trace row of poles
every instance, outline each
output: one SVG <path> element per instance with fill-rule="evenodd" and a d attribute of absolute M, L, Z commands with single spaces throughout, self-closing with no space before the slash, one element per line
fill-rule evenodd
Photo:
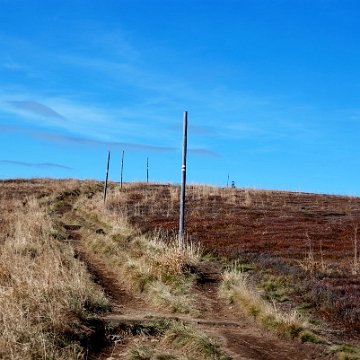
<path fill-rule="evenodd" d="M 108 176 L 110 161 L 110 151 L 108 151 L 107 165 L 106 168 L 106 175 L 104 189 L 104 193 L 103 198 L 104 204 L 106 200 L 107 188 L 108 180 Z M 124 156 L 124 150 L 122 153 L 122 157 L 120 175 L 120 189 L 122 189 L 123 181 L 123 176 Z M 148 184 L 149 180 L 149 160 L 147 157 L 146 164 L 146 181 Z"/>
<path fill-rule="evenodd" d="M 181 250 L 183 247 L 184 230 L 185 206 L 185 200 L 186 178 L 186 169 L 187 147 L 187 111 L 185 111 L 183 121 L 183 130 L 182 153 L 181 181 L 180 206 L 179 232 L 178 237 L 178 245 Z M 108 151 L 107 163 L 106 170 L 106 175 L 104 187 L 104 191 L 103 200 L 105 204 L 106 199 L 108 179 L 108 175 L 110 162 L 110 151 Z M 122 188 L 124 157 L 124 150 L 122 156 L 120 176 L 120 188 Z M 148 177 L 149 171 L 148 167 L 149 163 L 147 157 L 146 168 L 146 177 L 148 183 Z"/>

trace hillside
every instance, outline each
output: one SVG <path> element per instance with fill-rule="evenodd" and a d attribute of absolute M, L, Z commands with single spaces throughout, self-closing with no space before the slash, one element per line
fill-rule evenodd
<path fill-rule="evenodd" d="M 102 184 L 92 181 L 34 179 L 27 180 L 2 181 L 0 185 L 1 207 L 1 244 L 18 242 L 14 228 L 15 220 L 27 215 L 34 196 L 51 219 L 48 235 L 60 250 L 70 245 L 74 258 L 85 264 L 95 284 L 93 295 L 102 288 L 110 304 L 99 293 L 96 300 L 84 299 L 84 311 L 70 317 L 85 326 L 75 334 L 58 327 L 49 331 L 76 343 L 79 349 L 73 358 L 116 359 L 185 359 L 205 357 L 215 359 L 276 359 L 359 358 L 360 350 L 345 343 L 356 345 L 360 329 L 359 294 L 359 253 L 357 249 L 357 231 L 360 213 L 360 199 L 353 197 L 211 187 L 200 185 L 188 185 L 185 222 L 188 245 L 182 253 L 176 249 L 179 203 L 179 186 L 136 183 L 125 184 L 121 190 L 117 184 L 111 182 L 105 207 L 102 201 Z M 27 244 L 18 257 L 26 255 L 30 272 L 39 257 L 39 251 Z M 0 267 L 1 288 L 14 286 L 6 276 L 4 267 Z M 3 344 L 0 351 L 9 347 L 13 349 L 8 358 L 26 358 L 16 355 L 16 345 Z M 250 300 L 239 290 L 242 283 L 255 296 Z M 295 318 L 285 321 L 277 315 L 279 311 Z M 58 354 L 63 353 L 63 345 L 56 344 Z M 275 304 L 275 308 L 267 308 L 266 301 Z M 69 358 L 69 353 L 53 358 Z M 8 325 L 3 314 L 2 325 Z M 34 322 L 41 327 L 42 321 Z"/>

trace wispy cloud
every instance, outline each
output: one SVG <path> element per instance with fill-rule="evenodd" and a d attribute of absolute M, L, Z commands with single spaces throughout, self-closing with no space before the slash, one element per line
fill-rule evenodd
<path fill-rule="evenodd" d="M 188 131 L 191 133 L 198 134 L 196 135 L 215 136 L 220 136 L 220 134 L 216 132 L 203 127 L 191 125 L 188 126 Z M 172 126 L 172 129 L 181 131 L 183 127 L 183 125 L 179 124 Z"/>
<path fill-rule="evenodd" d="M 142 53 L 126 40 L 128 34 L 118 31 L 114 33 L 100 31 L 84 38 L 81 42 L 88 51 L 81 53 L 73 51 L 54 53 L 42 49 L 41 54 L 47 59 L 54 57 L 66 67 L 86 72 L 91 76 L 96 76 L 97 89 L 87 88 L 92 94 L 97 94 L 96 99 L 103 98 L 98 89 L 109 86 L 109 80 L 114 90 L 123 93 L 128 88 L 132 98 L 115 102 L 109 101 L 106 106 L 97 106 L 92 97 L 91 102 L 83 89 L 75 92 L 73 87 L 66 95 L 51 99 L 39 95 L 35 101 L 15 101 L 7 96 L 8 104 L 34 121 L 40 121 L 33 115 L 41 115 L 41 121 L 48 126 L 55 126 L 82 137 L 96 138 L 106 141 L 116 140 L 120 135 L 128 143 L 142 143 L 148 141 L 164 142 L 164 127 L 174 123 L 174 115 L 178 112 L 180 105 L 185 103 L 190 106 L 190 110 L 200 108 L 207 112 L 197 116 L 194 123 L 201 124 L 202 119 L 206 118 L 206 127 L 189 125 L 189 133 L 201 136 L 219 136 L 231 139 L 258 138 L 263 140 L 283 138 L 309 138 L 309 128 L 301 128 L 303 121 L 301 110 L 297 113 L 289 106 L 283 104 L 281 99 L 267 98 L 253 96 L 221 86 L 215 87 L 207 87 L 196 85 L 190 81 L 175 77 L 171 74 L 144 65 Z M 104 58 L 103 51 L 98 51 L 94 57 L 92 50 L 93 41 L 86 43 L 88 38 L 95 39 L 97 49 L 106 50 L 106 55 L 110 51 L 113 56 Z M 172 133 L 166 139 L 168 145 L 173 144 Z M 115 54 L 128 54 L 124 57 Z M 294 131 L 293 126 L 300 126 Z M 148 100 L 157 99 L 155 103 Z M 65 116 L 68 121 L 62 121 Z"/>
<path fill-rule="evenodd" d="M 5 111 L 17 111 L 22 117 L 30 119 L 38 127 L 45 124 L 47 129 L 64 131 L 76 136 L 59 135 L 44 132 L 31 135 L 54 141 L 89 146 L 106 147 L 110 149 L 127 149 L 145 151 L 174 151 L 173 144 L 180 141 L 171 130 L 171 125 L 177 123 L 182 113 L 182 104 L 186 104 L 190 111 L 191 122 L 197 124 L 206 123 L 206 127 L 189 124 L 189 133 L 197 136 L 220 137 L 235 141 L 242 139 L 256 140 L 266 142 L 284 139 L 307 141 L 316 136 L 316 132 L 304 119 L 304 112 L 287 105 L 288 99 L 254 96 L 223 86 L 211 86 L 195 84 L 189 78 L 183 79 L 175 76 L 171 73 L 144 65 L 147 51 L 135 49 L 127 40 L 128 36 L 119 29 L 118 33 L 108 33 L 101 31 L 84 36 L 81 43 L 88 51 L 78 52 L 73 49 L 64 52 L 53 50 L 37 49 L 39 54 L 46 59 L 45 69 L 52 74 L 58 74 L 51 67 L 54 58 L 73 74 L 75 69 L 80 75 L 85 70 L 89 77 L 96 76 L 96 81 L 89 81 L 90 86 L 85 90 L 72 81 L 72 88 L 67 90 L 65 95 L 52 98 L 41 95 L 41 89 L 34 97 L 6 95 L 6 90 L 3 97 L 7 104 Z M 217 153 L 204 149 L 208 144 L 193 143 L 198 149 L 193 150 L 193 155 L 221 158 Z M 99 89 L 107 89 L 110 82 L 114 93 L 131 94 L 130 98 L 119 96 L 115 103 L 111 98 L 105 98 Z M 94 38 L 97 50 L 95 57 L 92 46 Z M 35 99 L 38 101 L 17 101 L 13 99 Z M 40 72 L 44 77 L 47 73 L 42 67 Z M 172 128 L 181 130 L 182 125 L 176 125 Z M 147 145 L 150 143 L 158 145 L 167 145 L 168 147 Z M 96 88 L 91 87 L 92 83 L 96 84 Z M 118 138 L 124 142 L 116 142 Z M 312 115 L 309 110 L 306 115 Z M 105 102 L 100 105 L 102 98 Z M 197 113 L 196 109 L 203 109 Z"/>
<path fill-rule="evenodd" d="M 201 135 L 215 136 L 219 136 L 219 133 L 216 132 L 203 127 L 195 126 L 189 126 L 189 128 L 190 132 L 191 132 Z"/>
<path fill-rule="evenodd" d="M 0 160 L 0 163 L 4 164 L 20 166 L 38 168 L 44 168 L 42 169 L 51 168 L 59 168 L 67 170 L 73 170 L 73 168 L 66 166 L 58 164 L 52 163 L 41 163 L 37 164 L 25 162 L 16 161 L 4 160 Z"/>
<path fill-rule="evenodd" d="M 178 150 L 177 148 L 169 147 L 154 146 L 145 144 L 141 144 L 122 142 L 113 142 L 101 141 L 85 138 L 76 137 L 54 133 L 36 130 L 32 130 L 25 128 L 6 125 L 0 125 L 0 131 L 15 132 L 25 133 L 30 136 L 40 138 L 47 140 L 66 144 L 70 144 L 93 147 L 101 147 L 110 150 L 127 150 L 142 151 L 165 152 L 174 152 Z M 223 157 L 220 154 L 206 149 L 188 149 L 189 153 L 196 156 L 217 158 L 219 159 Z"/>
<path fill-rule="evenodd" d="M 147 134 L 152 134 L 148 130 L 148 124 L 143 123 L 137 119 L 138 113 L 125 108 L 116 109 L 108 107 L 107 109 L 100 108 L 93 104 L 80 103 L 71 99 L 56 97 L 49 98 L 43 96 L 39 93 L 31 94 L 39 100 L 37 101 L 15 101 L 14 99 L 28 98 L 32 95 L 24 91 L 20 88 L 16 90 L 3 88 L 0 87 L 0 111 L 15 115 L 14 119 L 17 123 L 21 122 L 25 122 L 33 124 L 33 126 L 51 128 L 51 132 L 55 129 L 69 133 L 75 134 L 80 137 L 96 138 L 105 141 L 110 141 L 115 140 L 120 136 L 127 141 L 134 138 L 139 139 Z M 133 142 L 142 143 L 141 139 Z"/>
<path fill-rule="evenodd" d="M 71 136 L 48 132 L 44 131 L 34 130 L 6 125 L 0 125 L 0 131 L 4 131 L 19 132 L 35 137 L 57 142 L 70 144 L 81 145 L 96 147 L 104 147 L 110 149 L 124 149 L 144 151 L 169 152 L 176 151 L 176 148 L 168 147 L 154 146 L 145 144 L 141 144 L 122 142 L 109 142 Z"/>
<path fill-rule="evenodd" d="M 112 142 L 100 141 L 91 139 L 81 138 L 63 135 L 45 132 L 37 132 L 36 135 L 37 136 L 51 140 L 67 143 L 71 143 L 81 145 L 100 147 L 106 147 L 110 149 L 125 149 L 145 151 L 166 152 L 171 152 L 176 150 L 175 148 L 167 147 L 155 146 L 143 144 L 130 143 L 122 142 Z"/>
<path fill-rule="evenodd" d="M 5 101 L 18 109 L 29 111 L 38 115 L 39 115 L 47 117 L 52 117 L 59 118 L 63 119 L 65 117 L 60 114 L 51 108 L 45 105 L 39 103 L 35 101 L 18 101 L 13 100 L 9 101 Z"/>
<path fill-rule="evenodd" d="M 223 158 L 222 156 L 215 152 L 205 149 L 188 149 L 188 152 L 194 155 L 198 156 L 202 156 L 216 158 L 220 159 Z"/>
<path fill-rule="evenodd" d="M 25 65 L 23 65 L 19 63 L 14 62 L 10 60 L 8 60 L 4 62 L 3 61 L 2 66 L 3 68 L 14 71 L 25 71 L 29 70 L 29 67 Z"/>

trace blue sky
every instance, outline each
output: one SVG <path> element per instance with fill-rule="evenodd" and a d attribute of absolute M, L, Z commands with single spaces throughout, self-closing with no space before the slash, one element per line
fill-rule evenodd
<path fill-rule="evenodd" d="M 187 110 L 189 123 L 187 180 L 191 183 L 202 183 L 225 186 L 228 176 L 239 187 L 353 195 L 360 195 L 360 156 L 359 152 L 360 116 L 360 5 L 359 1 L 311 0 L 143 0 L 86 0 L 38 1 L 0 0 L 0 179 L 37 177 L 105 179 L 107 151 L 111 151 L 110 180 L 119 181 L 122 150 L 125 151 L 124 181 L 146 180 L 146 159 L 149 158 L 149 177 L 151 181 L 179 183 L 181 178 L 182 114 Z"/>

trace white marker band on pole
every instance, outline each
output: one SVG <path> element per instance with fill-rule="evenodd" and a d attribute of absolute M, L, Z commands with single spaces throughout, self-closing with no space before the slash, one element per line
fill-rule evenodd
<path fill-rule="evenodd" d="M 186 170 L 186 166 L 183 165 L 181 170 L 184 171 Z"/>

